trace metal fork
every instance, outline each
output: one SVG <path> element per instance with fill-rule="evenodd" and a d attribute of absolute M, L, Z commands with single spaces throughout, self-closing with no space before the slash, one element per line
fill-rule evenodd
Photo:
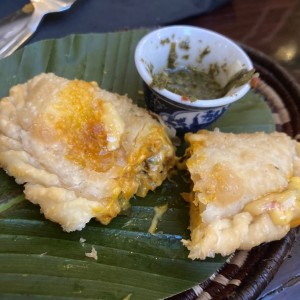
<path fill-rule="evenodd" d="M 70 8 L 76 0 L 32 0 L 27 4 L 23 8 L 8 16 L 1 20 L 0 21 L 0 58 L 6 57 L 12 53 L 21 46 L 24 42 L 28 40 L 31 35 L 35 32 L 45 14 L 64 11 Z"/>

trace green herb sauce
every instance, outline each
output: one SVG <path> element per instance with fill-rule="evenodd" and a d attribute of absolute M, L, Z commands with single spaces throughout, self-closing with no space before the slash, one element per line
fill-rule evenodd
<path fill-rule="evenodd" d="M 169 77 L 167 72 L 163 71 L 164 72 L 160 72 L 154 75 L 153 76 L 152 82 L 151 85 L 153 87 L 157 87 L 158 89 L 162 89 L 167 88 L 168 80 L 169 82 Z"/>
<path fill-rule="evenodd" d="M 153 68 L 149 69 L 153 79 L 151 85 L 152 87 L 156 87 L 159 89 L 165 89 L 182 96 L 182 100 L 186 100 L 192 102 L 198 99 L 215 99 L 223 97 L 232 87 L 236 87 L 245 83 L 251 79 L 255 71 L 253 70 L 248 71 L 244 69 L 240 71 L 231 78 L 224 88 L 214 79 L 220 73 L 220 68 L 225 72 L 228 65 L 224 63 L 221 67 L 216 63 L 210 64 L 207 72 L 191 67 L 178 68 L 176 65 L 176 61 L 178 57 L 176 50 L 176 42 L 170 43 L 170 47 L 166 69 L 153 75 Z M 200 53 L 197 60 L 198 63 L 202 62 L 203 58 L 211 52 L 210 48 L 206 46 Z M 179 43 L 178 47 L 185 50 L 189 50 L 189 41 L 186 40 Z M 189 54 L 182 55 L 182 59 L 189 59 Z M 170 41 L 168 38 L 162 41 L 162 44 L 169 43 Z"/>
<path fill-rule="evenodd" d="M 183 96 L 183 99 L 193 101 L 197 99 L 214 99 L 222 97 L 224 95 L 224 91 L 220 84 L 218 84 L 214 78 L 210 73 L 206 73 L 192 68 L 185 68 L 183 69 L 167 69 L 159 73 L 154 76 L 153 84 L 159 88 L 165 88 L 170 91 L 177 94 Z"/>

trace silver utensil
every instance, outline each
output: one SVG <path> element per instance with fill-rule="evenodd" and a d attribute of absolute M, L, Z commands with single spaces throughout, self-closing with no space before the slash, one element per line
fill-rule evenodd
<path fill-rule="evenodd" d="M 8 16 L 1 20 L 0 21 L 0 58 L 6 57 L 12 53 L 22 45 L 36 30 L 45 14 L 64 11 L 70 8 L 76 0 L 32 0 L 27 4 L 23 8 Z"/>

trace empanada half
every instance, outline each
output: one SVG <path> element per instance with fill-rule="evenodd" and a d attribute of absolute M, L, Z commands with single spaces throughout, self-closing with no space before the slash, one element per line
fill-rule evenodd
<path fill-rule="evenodd" d="M 25 197 L 32 202 L 39 205 L 46 218 L 61 224 L 65 231 L 81 230 L 89 220 L 94 217 L 104 224 L 109 223 L 115 216 L 128 207 L 129 199 L 134 195 L 144 197 L 149 190 L 153 190 L 163 182 L 169 169 L 175 164 L 175 151 L 164 127 L 145 110 L 137 106 L 126 96 L 122 96 L 100 89 L 96 83 L 79 80 L 70 80 L 51 74 L 43 73 L 24 83 L 12 87 L 8 96 L 0 100 L 0 166 L 20 184 L 25 184 Z"/>
<path fill-rule="evenodd" d="M 190 174 L 193 185 L 192 193 L 184 197 L 190 204 L 190 221 L 191 239 L 182 241 L 190 252 L 189 257 L 193 259 L 199 258 L 214 257 L 217 253 L 228 255 L 239 249 L 249 249 L 262 243 L 280 239 L 288 232 L 290 228 L 299 224 L 300 216 L 300 167 L 300 159 L 297 151 L 298 143 L 285 134 L 276 132 L 268 134 L 261 132 L 249 134 L 243 134 L 223 133 L 218 130 L 212 131 L 203 130 L 193 134 L 186 134 L 185 138 L 188 143 L 186 166 Z"/>

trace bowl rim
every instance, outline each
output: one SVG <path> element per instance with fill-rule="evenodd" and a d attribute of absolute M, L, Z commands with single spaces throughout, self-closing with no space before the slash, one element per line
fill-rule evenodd
<path fill-rule="evenodd" d="M 151 37 L 156 35 L 160 32 L 172 30 L 179 30 L 188 29 L 201 32 L 204 32 L 217 37 L 229 44 L 235 48 L 240 52 L 243 57 L 243 62 L 248 70 L 253 68 L 253 64 L 251 60 L 244 50 L 235 42 L 231 39 L 217 32 L 204 28 L 195 26 L 185 25 L 171 25 L 158 28 L 151 31 L 141 38 L 137 45 L 135 49 L 134 57 L 136 69 L 143 80 L 149 87 L 152 81 L 152 77 L 146 69 L 146 66 L 143 62 L 142 53 L 142 49 L 144 45 Z M 186 105 L 186 106 L 195 107 L 195 108 L 200 107 L 205 108 L 223 106 L 233 103 L 241 98 L 249 91 L 251 87 L 249 83 L 247 83 L 233 90 L 232 94 L 220 98 L 212 99 L 198 99 L 193 101 L 189 101 L 183 100 L 181 95 L 176 94 L 166 89 L 159 89 L 156 87 L 150 87 L 154 90 L 160 95 L 167 98 L 171 101 Z"/>

